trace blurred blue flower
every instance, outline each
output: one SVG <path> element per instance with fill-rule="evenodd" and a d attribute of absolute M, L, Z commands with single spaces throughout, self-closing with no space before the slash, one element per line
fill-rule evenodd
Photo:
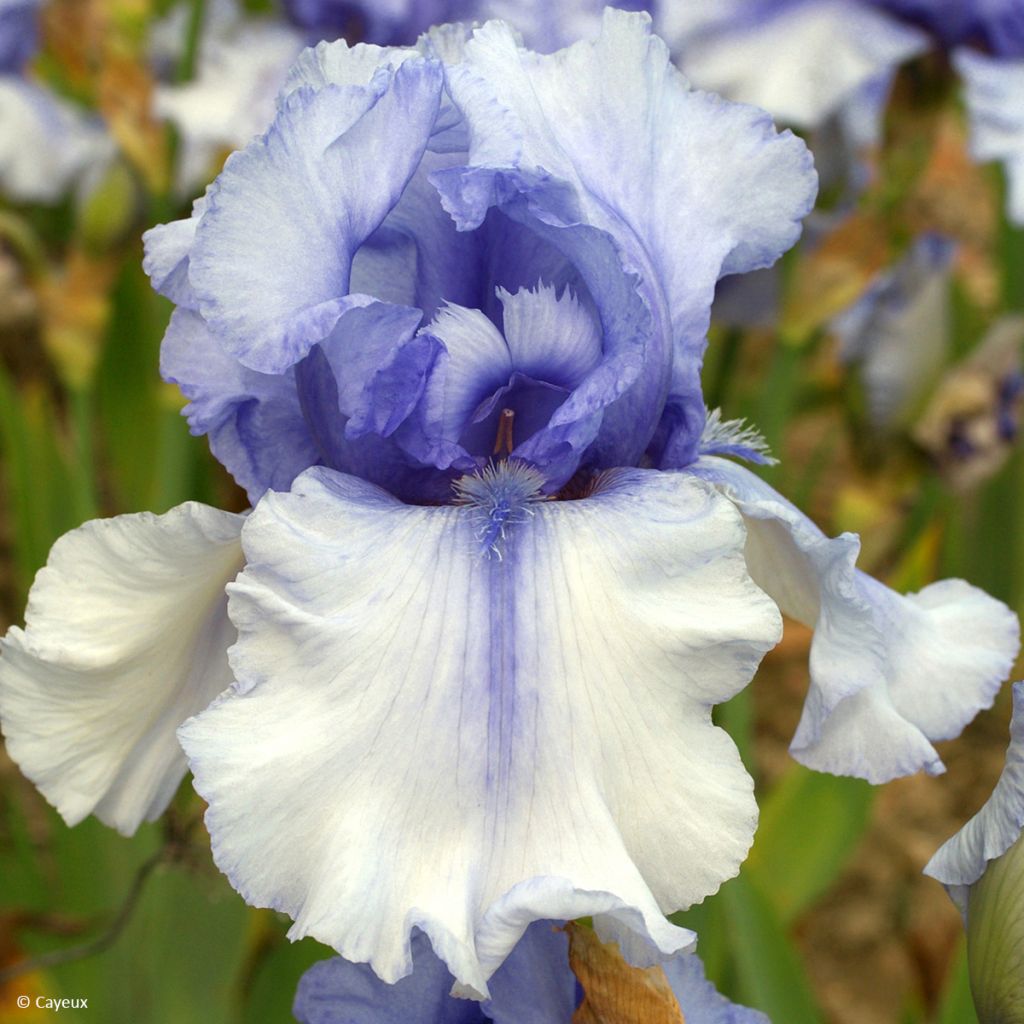
<path fill-rule="evenodd" d="M 39 41 L 38 24 L 40 0 L 0 0 L 0 194 L 15 202 L 56 203 L 73 188 L 81 197 L 97 182 L 113 156 L 113 144 L 100 121 L 57 96 L 51 89 L 32 80 L 25 67 L 36 53 Z"/>
<path fill-rule="evenodd" d="M 966 102 L 970 118 L 972 151 L 976 159 L 983 161 L 999 161 L 1003 163 L 1008 185 L 1007 204 L 1008 214 L 1013 222 L 1024 225 L 1024 101 L 1024 53 L 1012 60 L 980 53 L 970 49 L 962 49 L 954 55 L 955 64 L 964 81 Z"/>
<path fill-rule="evenodd" d="M 565 0 L 557 4 L 544 0 L 392 0 L 384 4 L 376 0 L 283 0 L 285 9 L 293 21 L 319 38 L 353 38 L 380 45 L 411 45 L 432 26 L 450 22 L 480 22 L 496 18 L 506 20 L 520 32 L 527 46 L 539 52 L 552 52 L 577 40 L 596 36 L 600 29 L 604 0 Z M 610 5 L 621 10 L 651 12 L 655 0 L 618 0 Z"/>
<path fill-rule="evenodd" d="M 809 699 L 792 749 L 808 765 L 877 779 L 942 766 L 931 740 L 953 736 L 994 695 L 1017 650 L 1018 624 L 1007 608 L 959 580 L 903 598 L 856 570 L 857 538 L 830 539 L 761 480 L 723 456 L 767 459 L 756 432 L 705 410 L 699 377 L 717 279 L 769 265 L 796 239 L 816 184 L 805 146 L 758 110 L 689 89 L 644 15 L 606 11 L 600 38 L 545 57 L 523 48 L 507 24 L 435 29 L 413 50 L 325 43 L 299 57 L 268 133 L 232 157 L 191 216 L 148 233 L 146 267 L 156 287 L 178 304 L 163 344 L 163 372 L 191 398 L 186 413 L 256 506 L 246 518 L 198 506 L 89 524 L 60 541 L 32 589 L 25 629 L 8 633 L 0 662 L 0 710 L 11 755 L 71 822 L 92 812 L 127 832 L 162 810 L 185 770 L 174 727 L 205 799 L 215 859 L 245 899 L 292 915 L 292 937 L 313 934 L 391 983 L 413 970 L 408 937 L 419 928 L 458 983 L 486 1000 L 489 982 L 532 921 L 586 917 L 634 963 L 650 963 L 690 948 L 695 937 L 662 915 L 700 900 L 738 870 L 756 827 L 753 785 L 730 738 L 711 723 L 711 708 L 741 690 L 781 631 L 779 608 L 815 626 Z"/>
<path fill-rule="evenodd" d="M 928 453 L 953 487 L 960 489 L 974 487 L 997 471 L 1008 459 L 1018 438 L 1022 407 L 1022 346 L 1024 342 L 1024 316 L 1006 315 L 996 320 L 967 357 L 947 369 L 913 427 L 912 436 L 916 443 Z"/>
<path fill-rule="evenodd" d="M 829 326 L 840 342 L 840 359 L 860 367 L 869 419 L 874 430 L 884 433 L 907 427 L 932 389 L 948 358 L 952 340 L 950 281 L 956 247 L 949 239 L 929 234 L 916 239 L 902 260 L 878 274 L 861 297 L 834 318 Z"/>
<path fill-rule="evenodd" d="M 274 116 L 276 98 L 289 69 L 305 45 L 305 35 L 276 18 L 246 16 L 234 0 L 217 0 L 206 5 L 198 44 L 194 74 L 187 82 L 177 82 L 175 72 L 185 49 L 188 32 L 189 6 L 179 5 L 154 27 L 151 40 L 151 59 L 162 80 L 154 90 L 153 113 L 176 126 L 182 143 L 177 168 L 177 188 L 183 195 L 193 195 L 207 183 L 225 153 L 243 146 L 267 129 Z"/>
<path fill-rule="evenodd" d="M 0 0 L 0 74 L 18 73 L 34 54 L 38 44 L 38 10 L 42 0 Z"/>
<path fill-rule="evenodd" d="M 672 3 L 658 9 L 674 23 L 666 35 L 678 53 L 681 68 L 699 86 L 763 107 L 784 123 L 808 130 L 838 124 L 840 140 L 854 152 L 879 142 L 884 108 L 896 70 L 901 64 L 937 46 L 949 51 L 964 80 L 977 160 L 1004 160 L 1011 186 L 1009 214 L 1017 223 L 1024 223 L 1024 115 L 1019 98 L 1024 70 L 1024 9 L 1018 0 L 697 0 L 675 15 Z M 854 180 L 863 181 L 854 166 Z"/>

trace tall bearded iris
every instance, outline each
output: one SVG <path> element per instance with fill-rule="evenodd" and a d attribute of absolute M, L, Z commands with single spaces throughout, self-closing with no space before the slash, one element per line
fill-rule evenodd
<path fill-rule="evenodd" d="M 689 90 L 643 16 L 608 11 L 600 38 L 544 58 L 521 47 L 506 24 L 438 31 L 413 50 L 324 44 L 299 59 L 267 135 L 232 157 L 191 218 L 150 232 L 146 265 L 156 286 L 178 304 L 164 343 L 163 370 L 190 397 L 189 422 L 248 491 L 255 508 L 245 519 L 189 504 L 161 517 L 127 517 L 85 526 L 59 543 L 32 591 L 26 626 L 6 638 L 0 702 L 11 755 L 71 822 L 92 811 L 126 832 L 161 810 L 186 767 L 174 744 L 175 726 L 208 811 L 216 861 L 247 900 L 291 914 L 294 937 L 313 934 L 390 982 L 411 971 L 410 934 L 418 928 L 457 981 L 479 995 L 532 920 L 587 917 L 638 962 L 687 948 L 694 938 L 662 915 L 701 899 L 738 870 L 757 820 L 751 782 L 728 735 L 711 725 L 711 707 L 740 691 L 780 632 L 779 606 L 816 625 L 811 694 L 795 748 L 808 763 L 877 778 L 941 765 L 929 739 L 953 735 L 993 693 L 1017 649 L 1017 623 L 1002 605 L 958 581 L 903 599 L 855 570 L 856 538 L 828 539 L 758 479 L 722 456 L 762 458 L 755 435 L 705 414 L 698 377 L 716 279 L 771 264 L 794 240 L 816 192 L 804 144 L 774 130 L 764 112 Z"/>

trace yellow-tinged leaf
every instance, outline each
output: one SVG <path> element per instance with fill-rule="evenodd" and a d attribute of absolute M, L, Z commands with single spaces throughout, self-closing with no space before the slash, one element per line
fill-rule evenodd
<path fill-rule="evenodd" d="M 592 929 L 572 923 L 567 926 L 570 942 L 570 964 L 585 993 L 584 1000 L 574 1015 L 572 1024 L 685 1024 L 685 1020 L 676 998 L 662 969 L 658 967 L 643 969 L 632 967 L 623 959 L 614 943 L 603 944 Z"/>
<path fill-rule="evenodd" d="M 60 274 L 47 280 L 41 288 L 41 299 L 44 344 L 63 382 L 75 389 L 85 386 L 92 379 L 101 351 L 110 313 L 109 291 L 117 271 L 117 264 L 111 259 L 91 258 L 78 250 L 70 254 Z"/>
<path fill-rule="evenodd" d="M 44 13 L 44 35 L 47 52 L 53 57 L 70 86 L 101 113 L 123 153 L 139 171 L 153 191 L 165 191 L 169 181 L 169 149 L 167 129 L 153 116 L 154 82 L 146 53 L 145 5 L 138 0 L 51 0 Z"/>
<path fill-rule="evenodd" d="M 785 336 L 803 339 L 857 299 L 875 276 L 891 261 L 891 251 L 886 226 L 881 217 L 869 212 L 848 217 L 819 247 L 801 258 L 800 264 L 793 276 L 793 285 L 782 317 L 782 331 Z"/>
<path fill-rule="evenodd" d="M 935 139 L 924 170 L 909 198 L 907 212 L 910 229 L 915 233 L 926 231 L 940 231 L 965 243 L 987 248 L 991 244 L 998 222 L 997 201 L 986 171 L 970 156 L 965 127 L 954 111 L 946 111 L 937 123 Z"/>

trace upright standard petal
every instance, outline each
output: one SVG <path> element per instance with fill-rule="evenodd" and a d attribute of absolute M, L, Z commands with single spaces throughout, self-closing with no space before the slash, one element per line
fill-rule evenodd
<path fill-rule="evenodd" d="M 225 654 L 236 633 L 227 616 L 225 586 L 241 568 L 240 533 L 243 517 L 189 502 L 161 516 L 144 513 L 90 522 L 59 539 L 31 588 L 24 630 L 14 626 L 0 643 L 0 719 L 9 755 L 71 825 L 92 813 L 126 835 L 162 812 L 187 770 L 175 733 L 179 724 L 203 708 L 233 681 Z"/>
<path fill-rule="evenodd" d="M 446 69 L 449 90 L 468 121 L 471 140 L 469 167 L 435 176 L 447 207 L 461 224 L 478 223 L 492 203 L 515 210 L 515 195 L 523 196 L 533 216 L 548 226 L 579 221 L 607 232 L 617 243 L 625 268 L 633 273 L 653 319 L 643 353 L 642 380 L 604 415 L 629 421 L 631 433 L 649 441 L 669 387 L 677 394 L 699 395 L 699 373 L 715 284 L 720 276 L 770 265 L 798 238 L 801 219 L 812 207 L 817 182 L 806 146 L 788 133 L 778 136 L 765 113 L 692 90 L 672 65 L 665 44 L 650 35 L 649 17 L 608 9 L 600 38 L 544 57 L 521 49 L 508 25 L 489 23 L 466 46 L 466 62 Z M 625 461 L 635 461 L 641 452 L 625 453 Z"/>
<path fill-rule="evenodd" d="M 422 157 L 439 106 L 442 77 L 439 63 L 418 58 L 377 69 L 368 84 L 299 89 L 284 100 L 281 110 L 265 136 L 228 160 L 224 170 L 207 194 L 207 209 L 200 222 L 190 256 L 189 277 L 203 317 L 228 348 L 244 365 L 264 373 L 280 373 L 296 363 L 331 332 L 345 310 L 353 255 L 396 204 Z"/>
<path fill-rule="evenodd" d="M 208 435 L 212 452 L 255 503 L 267 489 L 286 490 L 300 473 L 319 462 L 321 457 L 303 413 L 293 370 L 280 375 L 266 375 L 246 368 L 229 353 L 197 314 L 181 307 L 172 316 L 161 347 L 161 373 L 165 380 L 177 384 L 190 401 L 183 411 L 194 435 Z"/>
<path fill-rule="evenodd" d="M 200 791 L 210 804 L 207 820 L 217 862 L 246 900 L 291 914 L 293 938 L 312 934 L 390 982 L 410 972 L 409 931 L 420 927 L 458 981 L 485 996 L 488 980 L 532 920 L 592 915 L 605 936 L 669 954 L 689 945 L 693 935 L 668 923 L 661 913 L 700 900 L 736 871 L 748 849 L 757 815 L 750 782 L 729 736 L 711 724 L 710 710 L 743 687 L 781 630 L 777 609 L 745 574 L 742 521 L 729 502 L 692 477 L 639 470 L 614 471 L 583 501 L 543 502 L 524 483 L 533 471 L 504 467 L 463 487 L 465 505 L 406 507 L 370 484 L 322 469 L 311 470 L 286 494 L 269 494 L 251 516 L 243 541 L 250 564 L 231 592 L 231 615 L 241 636 L 231 655 L 238 682 L 233 691 L 179 730 Z"/>
<path fill-rule="evenodd" d="M 145 251 L 143 269 L 149 277 L 153 288 L 179 306 L 193 311 L 197 310 L 197 302 L 189 282 L 189 260 L 199 222 L 206 208 L 205 196 L 194 200 L 191 217 L 164 224 L 158 224 L 144 233 L 143 238 Z"/>
<path fill-rule="evenodd" d="M 993 791 L 985 805 L 952 837 L 938 850 L 923 871 L 943 884 L 962 913 L 967 914 L 969 888 L 982 876 L 990 862 L 1003 855 L 1019 839 L 1024 828 L 1024 683 L 1018 682 L 1013 685 L 1013 711 L 1010 729 L 1010 741 L 1003 770 Z"/>
<path fill-rule="evenodd" d="M 705 456 L 687 470 L 719 487 L 741 510 L 747 525 L 746 558 L 752 577 L 774 598 L 785 613 L 815 629 L 810 656 L 811 684 L 802 717 L 790 749 L 796 759 L 809 767 L 879 783 L 923 769 L 933 775 L 945 770 L 931 741 L 956 737 L 980 709 L 990 706 L 1019 649 L 1019 622 L 1005 605 L 959 579 L 930 584 L 917 594 L 901 596 L 855 568 L 860 541 L 850 533 L 830 540 L 805 515 L 750 471 L 721 459 Z"/>

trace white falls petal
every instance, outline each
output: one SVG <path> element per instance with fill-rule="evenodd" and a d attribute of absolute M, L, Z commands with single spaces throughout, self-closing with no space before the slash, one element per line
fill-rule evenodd
<path fill-rule="evenodd" d="M 203 708 L 232 682 L 226 652 L 236 633 L 226 615 L 225 585 L 241 570 L 240 516 L 189 502 L 159 516 L 145 513 L 89 522 L 58 540 L 30 590 L 25 629 L 14 627 L 0 643 L 0 719 L 9 755 L 71 825 L 92 813 L 126 835 L 164 810 L 187 769 L 175 732 L 180 723 Z"/>
<path fill-rule="evenodd" d="M 481 538 L 494 533 L 482 502 L 442 507 L 409 507 L 354 477 L 313 468 L 286 494 L 267 494 L 243 531 L 249 567 L 230 589 L 230 614 L 240 633 L 232 655 L 238 686 L 179 730 L 200 792 L 211 804 L 207 817 L 217 863 L 247 900 L 293 916 L 292 937 L 312 934 L 392 982 L 410 970 L 409 933 L 419 926 L 459 982 L 479 994 L 532 920 L 593 915 L 602 934 L 656 957 L 689 947 L 693 935 L 668 923 L 661 914 L 700 900 L 739 870 L 757 821 L 752 786 L 729 736 L 711 724 L 710 708 L 742 689 L 781 629 L 777 609 L 745 573 L 742 523 L 731 504 L 692 477 L 641 470 L 615 471 L 584 501 L 513 501 L 495 552 L 484 552 Z"/>
<path fill-rule="evenodd" d="M 810 652 L 810 691 L 790 750 L 797 760 L 814 769 L 861 777 L 878 783 L 922 769 L 936 775 L 945 769 L 931 742 L 956 737 L 980 709 L 990 706 L 1019 649 L 1019 622 L 1009 608 L 962 580 L 939 581 L 912 595 L 900 595 L 855 568 L 860 542 L 852 533 L 829 539 L 800 511 L 750 471 L 720 458 L 704 457 L 689 470 L 720 487 L 741 510 L 748 527 L 747 560 L 752 577 L 778 602 L 783 612 L 816 629 Z"/>

